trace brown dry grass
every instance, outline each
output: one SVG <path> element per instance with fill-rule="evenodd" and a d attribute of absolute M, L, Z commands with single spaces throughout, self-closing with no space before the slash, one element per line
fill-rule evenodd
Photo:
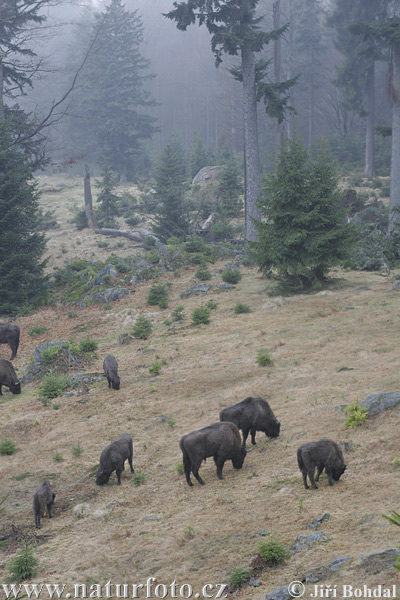
<path fill-rule="evenodd" d="M 332 540 L 314 546 L 289 559 L 286 565 L 263 572 L 261 589 L 245 588 L 236 597 L 262 600 L 266 592 L 302 576 L 309 567 L 327 563 L 337 556 L 347 554 L 355 557 L 348 570 L 332 576 L 330 583 L 371 584 L 396 582 L 396 574 L 374 575 L 363 572 L 357 564 L 357 557 L 398 545 L 399 532 L 380 516 L 399 509 L 399 473 L 390 462 L 400 456 L 398 441 L 399 408 L 381 415 L 354 431 L 344 428 L 344 416 L 333 407 L 361 400 L 374 391 L 397 391 L 400 386 L 398 343 L 398 292 L 392 291 L 393 281 L 378 274 L 335 272 L 332 290 L 315 295 L 278 298 L 267 296 L 268 283 L 253 269 L 243 269 L 243 278 L 234 290 L 210 296 L 219 302 L 208 326 L 191 327 L 190 312 L 202 302 L 200 298 L 179 299 L 180 292 L 194 282 L 195 268 L 183 272 L 180 278 L 165 276 L 171 283 L 169 310 L 155 311 L 145 304 L 149 284 L 140 284 L 133 295 L 117 303 L 108 314 L 99 307 L 83 310 L 76 319 L 66 318 L 67 308 L 46 308 L 19 320 L 22 342 L 14 365 L 21 374 L 38 342 L 75 336 L 77 341 L 88 334 L 99 341 L 99 357 L 91 370 L 101 371 L 102 358 L 109 351 L 118 358 L 121 381 L 121 391 L 108 390 L 106 383 L 92 387 L 86 396 L 60 397 L 58 410 L 40 405 L 34 385 L 26 385 L 20 397 L 6 393 L 0 405 L 1 437 L 11 437 L 20 449 L 15 455 L 0 458 L 2 484 L 1 495 L 9 493 L 0 528 L 5 530 L 11 523 L 33 529 L 32 492 L 48 476 L 57 491 L 54 520 L 44 519 L 41 533 L 49 536 L 37 546 L 41 574 L 35 579 L 47 582 L 142 582 L 154 575 L 158 582 L 190 582 L 197 590 L 207 582 L 226 582 L 232 566 L 248 564 L 258 545 L 257 531 L 267 528 L 290 545 L 299 534 L 308 533 L 307 524 L 327 510 L 332 518 L 321 527 Z M 182 459 L 177 441 L 184 433 L 216 421 L 221 408 L 256 393 L 267 397 L 281 424 L 281 437 L 273 441 L 257 433 L 257 445 L 247 457 L 242 470 L 236 471 L 226 463 L 223 483 L 217 479 L 212 459 L 203 464 L 201 472 L 207 486 L 189 488 L 174 468 Z M 296 461 L 296 449 L 300 444 L 323 437 L 354 441 L 354 450 L 346 456 L 349 467 L 339 484 L 330 489 L 324 477 L 318 491 L 304 490 Z M 119 488 L 113 475 L 108 486 L 96 487 L 92 472 L 105 445 L 126 431 L 133 433 L 135 470 L 147 474 L 142 486 L 135 487 L 127 470 Z M 156 330 L 150 339 L 119 347 L 116 341 L 137 311 L 152 315 Z M 163 321 L 177 304 L 185 304 L 186 320 L 170 328 Z M 274 367 L 260 368 L 256 363 L 257 350 L 267 348 L 274 358 Z M 44 322 L 49 330 L 34 340 L 26 334 L 30 325 Z M 90 515 L 77 519 L 71 508 L 84 501 L 91 505 Z M 158 357 L 166 362 L 159 377 L 150 376 L 147 368 Z M 250 304 L 252 313 L 237 316 L 232 311 L 237 300 Z M 0 556 L 0 569 L 4 568 L 16 548 L 11 544 Z M 80 441 L 84 451 L 80 458 L 73 457 L 71 447 Z M 220 281 L 220 264 L 214 266 L 214 281 Z M 0 345 L 0 357 L 9 358 L 9 349 Z M 110 501 L 117 505 L 104 516 L 102 511 Z M 64 462 L 53 462 L 55 451 L 64 456 Z M 171 424 L 157 420 L 160 415 L 168 416 Z M 14 476 L 29 473 L 19 482 Z"/>

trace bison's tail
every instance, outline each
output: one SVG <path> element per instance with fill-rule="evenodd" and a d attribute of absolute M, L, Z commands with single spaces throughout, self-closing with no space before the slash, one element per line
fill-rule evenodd
<path fill-rule="evenodd" d="M 299 468 L 301 471 L 304 467 L 304 464 L 302 456 L 301 448 L 298 448 L 297 451 L 297 459 Z"/>

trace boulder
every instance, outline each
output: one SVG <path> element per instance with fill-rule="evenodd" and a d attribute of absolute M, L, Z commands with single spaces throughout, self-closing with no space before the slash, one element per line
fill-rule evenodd
<path fill-rule="evenodd" d="M 360 404 L 360 406 L 366 408 L 368 412 L 368 416 L 371 416 L 387 410 L 396 406 L 400 403 L 400 392 L 384 392 L 380 393 L 375 393 L 370 395 L 364 400 Z"/>

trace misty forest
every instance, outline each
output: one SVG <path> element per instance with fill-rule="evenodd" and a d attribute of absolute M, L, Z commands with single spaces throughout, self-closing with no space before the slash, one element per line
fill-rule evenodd
<path fill-rule="evenodd" d="M 0 597 L 46 597 L 52 584 L 58 597 L 213 598 L 284 600 L 301 597 L 397 597 L 400 516 L 398 512 L 400 368 L 397 337 L 400 281 L 400 0 L 4 0 L 0 5 L 0 470 Z M 336 586 L 337 595 L 324 596 L 323 586 Z"/>

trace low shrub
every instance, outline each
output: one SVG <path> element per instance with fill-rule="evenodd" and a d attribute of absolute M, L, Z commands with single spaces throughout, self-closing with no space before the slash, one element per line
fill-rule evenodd
<path fill-rule="evenodd" d="M 72 446 L 71 451 L 74 457 L 80 457 L 83 452 L 83 449 L 79 441 L 78 443 Z"/>
<path fill-rule="evenodd" d="M 79 344 L 80 351 L 83 352 L 88 352 L 88 353 L 92 352 L 96 352 L 98 348 L 98 342 L 90 338 L 86 338 L 82 340 L 81 340 Z"/>
<path fill-rule="evenodd" d="M 250 580 L 251 575 L 251 571 L 249 567 L 235 566 L 231 571 L 229 577 L 229 583 L 236 588 L 240 588 Z"/>
<path fill-rule="evenodd" d="M 259 366 L 269 366 L 273 364 L 273 360 L 271 357 L 269 352 L 265 349 L 262 349 L 258 351 L 256 360 Z"/>
<path fill-rule="evenodd" d="M 28 330 L 28 335 L 35 337 L 44 333 L 47 331 L 47 327 L 43 325 L 42 325 L 39 324 L 31 326 Z"/>
<path fill-rule="evenodd" d="M 185 315 L 184 307 L 183 305 L 180 305 L 171 311 L 171 316 L 174 321 L 180 321 L 184 319 Z"/>
<path fill-rule="evenodd" d="M 25 542 L 18 555 L 12 558 L 7 565 L 7 570 L 9 574 L 9 581 L 18 581 L 18 582 L 31 579 L 35 576 L 37 572 L 38 560 L 35 558 L 32 546 L 26 542 Z"/>
<path fill-rule="evenodd" d="M 366 408 L 360 406 L 358 401 L 347 406 L 345 410 L 346 418 L 344 423 L 346 427 L 350 427 L 354 429 L 363 424 L 368 420 L 368 412 Z"/>
<path fill-rule="evenodd" d="M 213 310 L 217 308 L 218 307 L 218 303 L 214 300 L 211 299 L 206 302 L 206 306 L 211 310 Z"/>
<path fill-rule="evenodd" d="M 157 361 L 153 361 L 148 370 L 150 374 L 158 376 L 159 375 L 160 375 L 162 368 L 162 364 L 161 362 L 156 360 Z"/>
<path fill-rule="evenodd" d="M 249 313 L 252 311 L 251 310 L 248 304 L 240 302 L 237 302 L 233 310 L 235 314 L 240 314 Z"/>
<path fill-rule="evenodd" d="M 277 539 L 271 536 L 267 540 L 259 542 L 258 551 L 262 559 L 267 563 L 272 565 L 281 564 L 285 562 L 289 558 L 290 554 L 289 550 L 284 546 L 284 544 Z"/>
<path fill-rule="evenodd" d="M 167 284 L 163 283 L 156 283 L 151 286 L 147 297 L 147 301 L 148 305 L 153 306 L 157 305 L 162 309 L 168 307 L 168 288 Z"/>
<path fill-rule="evenodd" d="M 16 445 L 12 440 L 8 438 L 5 438 L 0 441 L 0 455 L 10 455 L 14 454 L 17 450 L 17 446 Z"/>
<path fill-rule="evenodd" d="M 207 265 L 203 264 L 197 270 L 195 274 L 196 278 L 202 281 L 210 280 L 212 278 L 212 274 Z"/>
<path fill-rule="evenodd" d="M 192 315 L 192 321 L 194 325 L 204 324 L 208 324 L 210 321 L 210 317 L 211 309 L 207 306 L 203 305 L 193 310 Z"/>
<path fill-rule="evenodd" d="M 86 214 L 85 210 L 79 210 L 74 216 L 71 220 L 71 223 L 74 224 L 79 231 L 84 229 L 88 227 L 88 223 Z"/>
<path fill-rule="evenodd" d="M 222 280 L 226 283 L 227 283 L 235 285 L 236 284 L 241 280 L 242 276 L 240 270 L 236 268 L 233 268 L 229 267 L 222 272 Z"/>
<path fill-rule="evenodd" d="M 53 373 L 48 375 L 44 377 L 41 384 L 39 388 L 39 396 L 43 404 L 46 405 L 48 404 L 48 400 L 58 397 L 68 386 L 68 376 L 66 375 Z"/>
<path fill-rule="evenodd" d="M 52 459 L 56 462 L 63 462 L 65 460 L 62 455 L 58 452 L 57 452 L 53 455 Z"/>
<path fill-rule="evenodd" d="M 133 474 L 132 478 L 132 482 L 135 486 L 139 486 L 143 484 L 145 481 L 146 477 L 145 473 L 141 472 L 137 472 Z"/>
<path fill-rule="evenodd" d="M 152 333 L 153 328 L 151 321 L 142 315 L 137 318 L 137 319 L 134 325 L 131 333 L 135 338 L 142 339 L 147 339 Z"/>

